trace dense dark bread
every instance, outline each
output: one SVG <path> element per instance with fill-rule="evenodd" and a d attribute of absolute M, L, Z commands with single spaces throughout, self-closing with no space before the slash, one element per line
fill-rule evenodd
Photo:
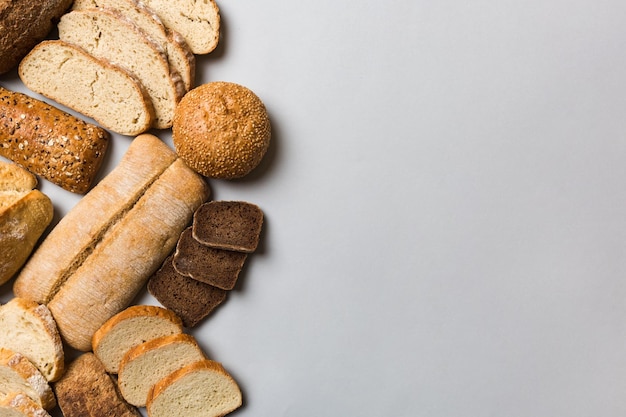
<path fill-rule="evenodd" d="M 202 205 L 194 214 L 193 225 L 193 237 L 202 244 L 214 248 L 231 250 L 250 253 L 255 251 L 258 245 L 263 222 L 263 213 L 259 207 L 251 203 L 240 201 L 212 201 Z"/>
<path fill-rule="evenodd" d="M 247 257 L 247 253 L 218 249 L 211 248 L 202 244 L 193 238 L 192 233 L 192 228 L 188 227 L 180 236 L 173 259 L 173 265 L 177 272 L 181 274 L 225 290 L 230 290 L 234 288 L 237 279 Z"/>
<path fill-rule="evenodd" d="M 139 411 L 134 407 L 130 405 L 120 396 L 115 383 L 102 364 L 93 353 L 84 353 L 71 363 L 63 377 L 56 383 L 55 387 L 58 403 L 65 417 L 141 417 Z"/>
<path fill-rule="evenodd" d="M 210 285 L 180 274 L 174 269 L 172 262 L 173 256 L 169 256 L 164 262 L 162 266 L 150 279 L 147 286 L 149 292 L 165 307 L 177 314 L 182 320 L 184 326 L 189 328 L 194 327 L 226 299 L 227 291 Z"/>

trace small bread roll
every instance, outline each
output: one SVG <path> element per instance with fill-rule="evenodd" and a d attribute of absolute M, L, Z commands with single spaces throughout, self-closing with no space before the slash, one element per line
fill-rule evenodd
<path fill-rule="evenodd" d="M 173 143 L 177 153 L 192 169 L 208 178 L 229 179 L 239 178 L 248 174 L 258 165 L 268 149 L 271 135 L 270 121 L 263 102 L 249 89 L 237 84 L 226 82 L 211 82 L 197 87 L 185 95 L 177 107 L 172 128 Z"/>

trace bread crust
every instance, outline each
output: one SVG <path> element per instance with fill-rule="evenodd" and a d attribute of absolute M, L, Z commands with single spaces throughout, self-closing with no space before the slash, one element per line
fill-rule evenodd
<path fill-rule="evenodd" d="M 0 348 L 0 367 L 4 367 L 11 372 L 17 377 L 18 381 L 3 381 L 0 385 L 0 393 L 9 394 L 6 390 L 10 387 L 25 394 L 44 409 L 49 410 L 56 406 L 56 400 L 54 394 L 50 385 L 38 369 L 24 356 L 20 353 L 4 348 Z"/>
<path fill-rule="evenodd" d="M 21 392 L 12 392 L 0 401 L 0 415 L 27 417 L 50 417 L 50 414 L 25 394 Z"/>

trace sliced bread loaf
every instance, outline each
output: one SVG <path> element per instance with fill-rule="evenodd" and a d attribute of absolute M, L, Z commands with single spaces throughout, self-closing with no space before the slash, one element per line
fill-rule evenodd
<path fill-rule="evenodd" d="M 242 393 L 236 382 L 220 363 L 208 359 L 193 363 L 172 373 L 160 381 L 150 390 L 147 405 L 147 412 L 150 417 L 218 417 L 223 416 L 242 406 Z"/>
<path fill-rule="evenodd" d="M 5 417 L 50 417 L 49 413 L 35 402 L 28 396 L 21 392 L 12 392 L 0 399 L 0 416 Z"/>
<path fill-rule="evenodd" d="M 19 64 L 19 76 L 28 88 L 89 117 L 93 118 L 105 128 L 124 135 L 136 135 L 149 129 L 153 122 L 154 112 L 151 100 L 143 91 L 140 82 L 126 71 L 103 60 L 96 59 L 80 48 L 58 40 L 40 42 Z"/>
<path fill-rule="evenodd" d="M 149 38 L 137 26 L 117 12 L 96 8 L 91 9 L 73 10 L 63 16 L 58 24 L 59 36 L 61 40 L 79 46 L 98 59 L 103 59 L 114 63 L 134 74 L 145 88 L 152 102 L 155 112 L 155 120 L 153 127 L 160 129 L 168 128 L 172 126 L 175 107 L 185 91 L 184 86 L 177 78 L 172 76 L 168 60 L 163 49 Z"/>
<path fill-rule="evenodd" d="M 53 409 L 56 405 L 56 400 L 50 384 L 36 367 L 32 363 L 32 362 L 20 353 L 4 348 L 0 348 L 0 395 L 6 396 L 13 392 L 21 392 L 26 395 L 39 406 L 47 410 Z"/>
<path fill-rule="evenodd" d="M 92 340 L 93 351 L 103 364 L 107 372 L 117 374 L 122 357 L 132 348 L 150 340 L 169 335 L 182 333 L 182 321 L 175 313 L 162 307 L 147 305 L 134 305 L 115 315 L 94 333 Z"/>
<path fill-rule="evenodd" d="M 154 339 L 133 348 L 124 356 L 120 365 L 118 376 L 118 385 L 121 393 L 127 402 L 136 406 L 145 406 L 150 388 L 164 377 L 187 365 L 206 358 L 204 354 L 194 338 L 187 334 L 177 334 Z"/>
<path fill-rule="evenodd" d="M 55 381 L 62 375 L 64 368 L 64 354 L 62 342 L 55 322 L 49 309 L 44 305 L 25 299 L 16 297 L 0 307 L 0 347 L 21 353 L 32 362 L 48 381 Z"/>

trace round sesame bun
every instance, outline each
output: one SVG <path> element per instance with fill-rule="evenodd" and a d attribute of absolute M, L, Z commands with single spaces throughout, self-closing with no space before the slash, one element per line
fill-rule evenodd
<path fill-rule="evenodd" d="M 196 87 L 184 96 L 177 107 L 173 121 L 172 136 L 174 147 L 180 158 L 190 167 L 200 174 L 208 178 L 231 179 L 243 177 L 255 168 L 260 162 L 268 148 L 271 134 L 270 122 L 264 104 L 251 90 L 238 84 L 226 82 L 210 82 Z"/>

